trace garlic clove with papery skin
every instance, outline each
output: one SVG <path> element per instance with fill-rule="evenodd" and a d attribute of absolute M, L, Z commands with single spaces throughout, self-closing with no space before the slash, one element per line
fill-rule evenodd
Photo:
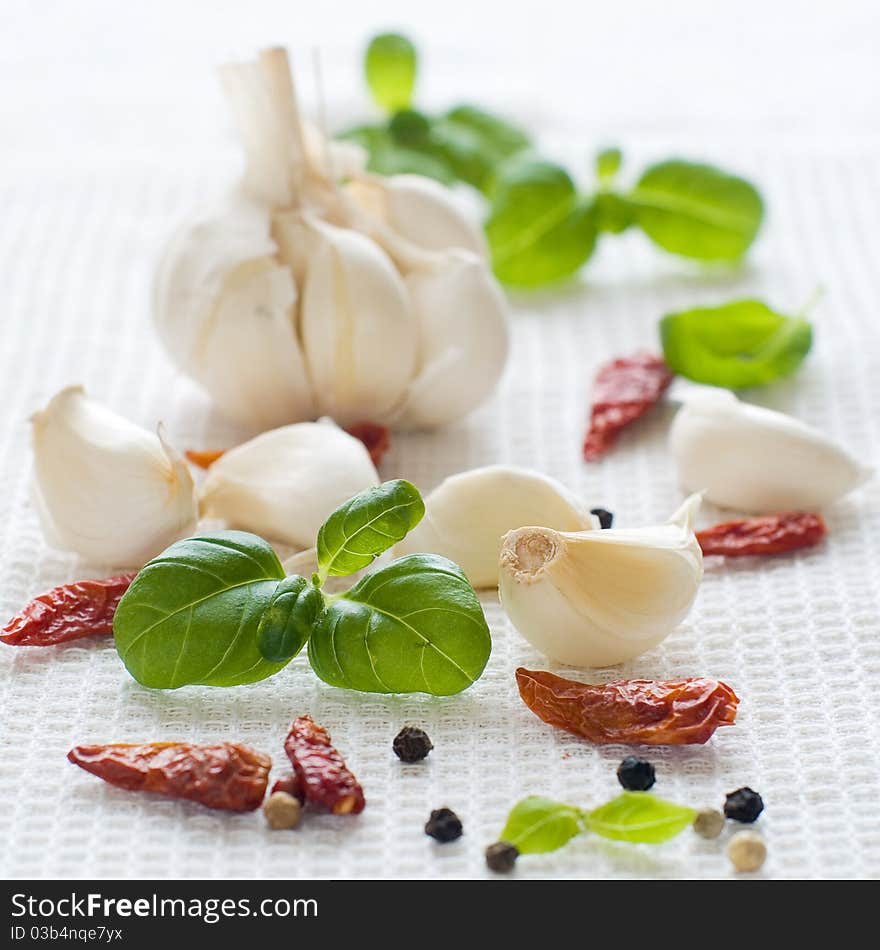
<path fill-rule="evenodd" d="M 367 418 L 380 424 L 390 417 L 405 395 L 416 366 L 418 332 L 403 282 L 387 255 L 371 240 L 358 232 L 337 227 L 312 218 L 307 221 L 313 244 L 309 254 L 300 312 L 302 340 L 318 409 L 344 426 Z"/>
<path fill-rule="evenodd" d="M 177 365 L 203 387 L 227 416 L 249 427 L 268 428 L 314 415 L 314 400 L 296 330 L 297 289 L 289 269 L 277 261 L 277 247 L 270 234 L 273 218 L 268 208 L 238 192 L 223 209 L 181 229 L 166 250 L 154 287 L 154 322 L 166 350 Z"/>
<path fill-rule="evenodd" d="M 418 553 L 440 554 L 459 564 L 473 586 L 479 588 L 496 587 L 499 576 L 499 554 L 503 534 L 524 524 L 543 523 L 565 531 L 598 528 L 598 524 L 583 504 L 559 482 L 537 472 L 515 467 L 498 465 L 470 470 L 448 478 L 425 497 L 426 513 L 422 520 L 394 549 L 395 556 Z"/>
<path fill-rule="evenodd" d="M 785 414 L 739 401 L 731 392 L 716 390 L 694 393 L 677 412 L 670 431 L 669 444 L 679 482 L 686 491 L 701 490 L 708 501 L 720 506 L 756 514 L 793 510 L 809 511 L 823 508 L 867 481 L 873 472 L 818 430 Z"/>
<path fill-rule="evenodd" d="M 314 546 L 319 527 L 335 509 L 354 495 L 379 483 L 379 477 L 364 445 L 327 419 L 319 422 L 303 422 L 266 432 L 226 452 L 210 467 L 200 493 L 202 517 L 223 519 L 229 527 L 248 531 L 301 548 Z"/>
<path fill-rule="evenodd" d="M 194 484 L 187 463 L 162 438 L 125 419 L 89 397 L 81 386 L 71 386 L 56 394 L 45 408 L 32 416 L 35 481 L 33 493 L 47 539 L 54 545 L 77 553 L 91 562 L 119 567 L 140 567 L 170 544 L 194 531 L 197 515 Z"/>
<path fill-rule="evenodd" d="M 450 189 L 435 180 L 417 174 L 402 174 L 385 177 L 361 175 L 344 187 L 345 191 L 361 208 L 388 225 L 403 238 L 422 250 L 441 251 L 457 248 L 468 250 L 487 260 L 488 248 L 483 232 L 461 206 L 457 195 Z"/>
<path fill-rule="evenodd" d="M 702 553 L 692 528 L 701 497 L 692 495 L 666 525 L 639 529 L 614 529 L 580 532 L 560 532 L 544 527 L 521 527 L 505 535 L 500 553 L 500 600 L 515 627 L 535 647 L 558 663 L 595 668 L 619 663 L 646 652 L 666 638 L 687 615 L 695 599 L 702 576 Z"/>
<path fill-rule="evenodd" d="M 468 251 L 454 250 L 434 258 L 406 276 L 405 281 L 420 329 L 419 372 L 410 387 L 401 413 L 394 421 L 399 426 L 413 428 L 441 426 L 462 417 L 483 403 L 494 390 L 505 368 L 509 349 L 509 337 L 506 301 L 497 282 L 482 260 Z"/>

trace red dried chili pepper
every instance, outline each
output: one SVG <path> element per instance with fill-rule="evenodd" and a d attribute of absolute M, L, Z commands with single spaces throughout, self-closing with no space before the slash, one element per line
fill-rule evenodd
<path fill-rule="evenodd" d="M 299 800 L 301 804 L 305 804 L 306 797 L 300 780 L 294 773 L 287 773 L 275 781 L 271 788 L 270 795 L 279 792 L 284 792 Z"/>
<path fill-rule="evenodd" d="M 328 732 L 307 716 L 301 716 L 293 721 L 284 746 L 306 799 L 310 803 L 339 815 L 360 813 L 365 807 L 364 795 L 360 785 L 332 744 Z"/>
<path fill-rule="evenodd" d="M 629 357 L 619 358 L 601 367 L 596 375 L 593 387 L 590 425 L 583 446 L 583 454 L 586 461 L 597 461 L 612 447 L 622 429 L 643 415 L 658 402 L 673 379 L 673 375 L 661 358 L 651 354 L 642 353 Z"/>
<path fill-rule="evenodd" d="M 112 744 L 74 747 L 68 754 L 68 760 L 113 785 L 127 790 L 151 792 L 168 797 L 195 801 L 210 808 L 233 811 L 251 811 L 259 808 L 265 796 L 272 759 L 245 745 L 229 743 L 198 745 L 183 743 L 160 742 L 145 744 Z"/>
<path fill-rule="evenodd" d="M 799 512 L 786 512 L 781 514 L 725 522 L 697 532 L 696 536 L 704 555 L 721 555 L 729 557 L 778 554 L 819 544 L 828 532 L 825 522 L 818 514 Z"/>
<path fill-rule="evenodd" d="M 198 467 L 203 469 L 207 469 L 224 454 L 226 450 L 185 450 L 184 454 L 187 460 Z"/>
<path fill-rule="evenodd" d="M 600 685 L 590 685 L 566 679 L 547 672 L 518 668 L 515 674 L 522 701 L 543 721 L 596 743 L 617 743 L 659 745 L 701 744 L 706 742 L 718 726 L 733 725 L 739 700 L 731 688 L 724 683 L 705 678 L 691 678 L 670 681 L 626 680 Z"/>
<path fill-rule="evenodd" d="M 388 427 L 369 422 L 361 422 L 348 427 L 345 431 L 362 442 L 367 449 L 373 464 L 378 466 L 384 456 L 391 447 L 390 431 Z"/>
<path fill-rule="evenodd" d="M 10 645 L 23 646 L 48 646 L 89 636 L 112 634 L 114 615 L 120 600 L 136 576 L 136 572 L 98 580 L 87 580 L 56 587 L 30 601 L 16 616 L 9 620 L 0 633 L 0 641 Z"/>

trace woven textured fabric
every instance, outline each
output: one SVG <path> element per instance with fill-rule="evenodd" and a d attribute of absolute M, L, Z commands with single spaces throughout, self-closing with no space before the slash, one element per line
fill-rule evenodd
<path fill-rule="evenodd" d="M 737 723 L 701 747 L 649 750 L 657 771 L 656 794 L 687 805 L 720 807 L 725 793 L 745 784 L 760 791 L 767 807 L 759 822 L 770 852 L 760 877 L 880 877 L 880 815 L 874 754 L 880 743 L 880 715 L 874 694 L 880 673 L 880 479 L 826 511 L 830 538 L 817 550 L 766 561 L 709 562 L 697 603 L 687 622 L 656 650 L 614 669 L 583 672 L 552 666 L 518 636 L 492 595 L 483 598 L 494 641 L 484 678 L 462 695 L 447 698 L 374 696 L 335 689 L 316 680 L 303 656 L 267 682 L 233 689 L 145 690 L 128 677 L 109 641 L 85 641 L 50 649 L 0 648 L 0 872 L 4 877 L 163 878 L 339 877 L 450 878 L 487 877 L 482 849 L 497 837 L 510 807 L 523 795 L 540 794 L 586 807 L 618 794 L 615 769 L 627 748 L 592 746 L 540 723 L 518 699 L 512 673 L 519 664 L 601 682 L 623 677 L 713 676 L 730 683 L 742 699 Z M 642 129 L 628 136 L 631 165 L 676 151 L 713 157 L 759 181 L 771 209 L 763 235 L 742 270 L 709 275 L 661 253 L 636 233 L 606 240 L 580 281 L 555 291 L 513 298 L 513 353 L 508 371 L 494 399 L 464 422 L 437 433 L 397 435 L 380 471 L 385 478 L 405 476 L 427 491 L 449 474 L 487 463 L 523 464 L 557 477 L 589 502 L 612 510 L 620 527 L 662 521 L 681 501 L 664 440 L 674 408 L 664 406 L 631 430 L 602 464 L 586 465 L 579 455 L 594 370 L 609 357 L 657 345 L 656 321 L 669 310 L 754 295 L 793 313 L 821 286 L 826 294 L 814 310 L 816 347 L 797 377 L 748 396 L 824 429 L 875 465 L 880 457 L 880 284 L 874 236 L 880 223 L 880 150 L 875 139 L 822 146 L 794 137 L 746 147 L 719 133 L 717 140 Z M 31 462 L 27 417 L 61 387 L 76 381 L 130 419 L 149 427 L 163 419 L 173 444 L 206 448 L 233 444 L 248 435 L 216 414 L 205 396 L 170 366 L 150 329 L 150 283 L 158 255 L 171 230 L 192 208 L 222 193 L 238 167 L 235 147 L 217 131 L 215 138 L 165 156 L 156 142 L 101 152 L 85 143 L 61 162 L 47 152 L 13 154 L 0 181 L 0 408 L 0 613 L 10 617 L 30 597 L 58 583 L 109 572 L 111 565 L 87 564 L 45 545 L 29 495 Z M 359 818 L 309 817 L 296 833 L 268 831 L 260 813 L 237 816 L 114 789 L 68 764 L 65 752 L 76 743 L 166 740 L 246 742 L 274 757 L 277 773 L 284 769 L 283 739 L 292 716 L 307 713 L 326 726 L 365 788 L 368 805 Z M 664 846 L 633 846 L 585 835 L 557 853 L 521 859 L 515 877 L 732 877 L 724 850 L 731 828 L 716 842 L 688 832 Z M 403 766 L 390 749 L 394 734 L 406 723 L 424 727 L 436 746 L 426 762 Z M 447 805 L 463 819 L 464 837 L 440 846 L 422 833 L 431 809 Z M 596 138 L 548 129 L 555 155 L 580 168 Z M 721 519 L 711 507 L 700 515 L 701 526 Z"/>

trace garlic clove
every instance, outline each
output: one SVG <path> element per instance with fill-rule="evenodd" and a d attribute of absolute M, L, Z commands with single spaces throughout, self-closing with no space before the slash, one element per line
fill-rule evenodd
<path fill-rule="evenodd" d="M 171 242 L 160 265 L 154 289 L 154 322 L 167 352 L 183 371 L 206 389 L 223 413 L 248 427 L 269 428 L 315 415 L 312 392 L 295 328 L 296 287 L 288 269 L 278 263 L 277 248 L 270 235 L 272 216 L 266 207 L 238 193 L 224 209 L 182 229 Z"/>
<path fill-rule="evenodd" d="M 509 337 L 506 300 L 495 279 L 482 260 L 469 251 L 449 251 L 409 274 L 405 280 L 420 331 L 419 372 L 410 387 L 401 414 L 394 421 L 400 426 L 413 428 L 441 426 L 462 417 L 476 408 L 492 394 L 504 370 L 509 352 Z"/>
<path fill-rule="evenodd" d="M 873 472 L 818 430 L 782 413 L 741 402 L 729 391 L 695 393 L 679 410 L 670 429 L 669 443 L 679 482 L 686 491 L 702 490 L 707 500 L 720 506 L 756 514 L 787 510 L 814 510 L 823 508 L 867 481 Z"/>
<path fill-rule="evenodd" d="M 229 527 L 249 531 L 302 548 L 313 546 L 320 526 L 337 507 L 359 492 L 379 483 L 378 475 L 363 444 L 328 420 L 315 423 L 305 422 L 272 430 L 226 452 L 211 465 L 200 492 L 202 517 L 223 519 Z"/>
<path fill-rule="evenodd" d="M 702 553 L 693 531 L 693 521 L 700 504 L 699 496 L 691 497 L 666 525 L 640 529 L 615 529 L 579 532 L 562 532 L 543 527 L 523 527 L 510 532 L 504 537 L 500 557 L 500 599 L 516 629 L 534 646 L 557 662 L 578 666 L 605 666 L 619 663 L 646 652 L 666 638 L 687 615 L 695 599 L 702 576 Z"/>
<path fill-rule="evenodd" d="M 45 409 L 32 415 L 32 426 L 35 472 L 34 495 L 47 540 L 63 549 L 73 551 L 92 562 L 120 567 L 140 567 L 175 541 L 194 531 L 197 515 L 194 484 L 186 461 L 165 442 L 161 434 L 150 433 L 89 398 L 81 386 L 71 386 L 54 395 Z"/>
<path fill-rule="evenodd" d="M 552 525 L 563 531 L 599 527 L 584 505 L 557 481 L 534 471 L 508 466 L 490 466 L 460 473 L 447 479 L 425 497 L 426 513 L 422 520 L 394 549 L 395 556 L 417 553 L 432 553 L 445 556 L 459 564 L 474 587 L 496 587 L 499 577 L 499 554 L 502 536 L 513 528 L 532 523 Z"/>
<path fill-rule="evenodd" d="M 358 232 L 342 229 L 312 218 L 308 221 L 313 244 L 309 254 L 300 315 L 304 351 L 319 410 L 344 425 L 366 419 L 380 423 L 388 419 L 404 396 L 415 370 L 418 327 L 413 317 L 403 282 L 386 254 L 373 241 Z"/>
<path fill-rule="evenodd" d="M 302 125 L 305 153 L 312 167 L 322 169 L 330 180 L 335 181 L 349 179 L 364 172 L 369 156 L 365 148 L 354 142 L 341 140 L 330 139 L 313 123 L 303 120 Z"/>
<path fill-rule="evenodd" d="M 402 237 L 423 250 L 444 251 L 453 248 L 469 250 L 481 257 L 484 261 L 488 259 L 488 247 L 482 230 L 465 211 L 454 192 L 437 181 L 415 174 L 403 174 L 381 178 L 377 176 L 360 176 L 346 186 L 346 192 L 361 208 L 388 225 Z"/>

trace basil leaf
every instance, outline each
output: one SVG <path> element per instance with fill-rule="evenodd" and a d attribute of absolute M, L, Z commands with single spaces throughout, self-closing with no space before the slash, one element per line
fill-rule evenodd
<path fill-rule="evenodd" d="M 599 191 L 594 198 L 594 213 L 598 231 L 618 234 L 623 232 L 636 222 L 634 209 L 626 197 L 611 191 Z"/>
<path fill-rule="evenodd" d="M 445 184 L 454 184 L 456 175 L 445 160 L 435 155 L 399 143 L 392 134 L 388 125 L 360 125 L 343 131 L 336 137 L 342 140 L 355 142 L 367 150 L 369 157 L 367 165 L 368 170 L 384 175 L 409 174 L 418 174 L 438 180 Z M 398 134 L 403 134 L 404 138 L 415 129 L 412 125 L 403 132 L 398 126 Z M 409 112 L 396 114 L 410 116 Z M 404 125 L 411 120 L 402 120 Z"/>
<path fill-rule="evenodd" d="M 315 673 L 328 684 L 368 692 L 391 693 L 423 692 L 435 695 L 450 695 L 464 690 L 479 678 L 492 651 L 490 634 L 478 597 L 457 564 L 437 555 L 409 555 L 365 577 L 348 592 L 332 600 L 309 639 L 309 657 Z"/>
<path fill-rule="evenodd" d="M 607 185 L 616 177 L 622 165 L 623 159 L 622 151 L 616 147 L 602 150 L 597 155 L 595 161 L 595 169 L 597 178 L 602 185 Z"/>
<path fill-rule="evenodd" d="M 262 616 L 257 632 L 259 650 L 263 657 L 272 662 L 287 662 L 299 652 L 308 640 L 313 628 L 324 608 L 324 599 L 320 589 L 307 581 L 303 576 L 291 575 L 280 582 Z"/>
<path fill-rule="evenodd" d="M 114 635 L 117 652 L 131 675 L 143 685 L 156 688 L 175 688 L 189 684 L 229 686 L 258 681 L 276 672 L 286 664 L 264 660 L 257 647 L 257 628 L 264 613 L 285 573 L 272 547 L 254 534 L 236 531 L 224 531 L 178 541 L 152 560 L 140 571 L 120 602 L 114 617 Z"/>
<path fill-rule="evenodd" d="M 512 156 L 530 146 L 530 139 L 522 130 L 503 119 L 475 106 L 464 104 L 456 107 L 447 112 L 444 118 L 448 123 L 468 129 L 478 137 L 484 150 L 491 155 L 496 163 Z"/>
<path fill-rule="evenodd" d="M 389 33 L 375 36 L 369 43 L 365 58 L 365 73 L 368 85 L 375 101 L 380 107 L 390 112 L 405 108 L 410 105 L 415 83 L 417 64 L 417 54 L 415 48 L 408 38 L 399 34 Z"/>
<path fill-rule="evenodd" d="M 710 308 L 697 308 L 667 315 L 660 322 L 660 333 L 666 362 L 673 371 L 697 382 L 721 387 L 740 388 L 763 385 L 794 372 L 801 364 L 812 345 L 812 327 L 808 321 L 800 317 L 789 317 L 774 311 L 759 300 L 745 299 Z"/>
<path fill-rule="evenodd" d="M 498 158 L 485 144 L 480 135 L 470 127 L 452 122 L 441 118 L 432 123 L 430 139 L 426 146 L 429 153 L 450 167 L 457 178 L 486 193 L 494 182 L 495 168 Z"/>
<path fill-rule="evenodd" d="M 649 792 L 636 792 L 626 791 L 611 801 L 587 814 L 585 820 L 588 829 L 605 838 L 639 843 L 662 843 L 676 836 L 694 821 L 696 810 L 659 799 Z"/>
<path fill-rule="evenodd" d="M 596 241 L 595 215 L 592 204 L 579 196 L 569 174 L 561 166 L 523 156 L 504 165 L 496 183 L 491 212 L 485 227 L 492 255 L 493 269 L 500 280 L 509 285 L 528 287 L 556 281 L 575 273 L 590 256 Z"/>
<path fill-rule="evenodd" d="M 517 803 L 511 811 L 498 839 L 515 846 L 521 854 L 545 853 L 557 850 L 583 831 L 582 815 L 579 809 L 538 796 L 530 796 Z"/>
<path fill-rule="evenodd" d="M 388 130 L 395 143 L 405 147 L 413 147 L 417 148 L 425 145 L 429 142 L 431 133 L 431 123 L 427 116 L 417 110 L 405 109 L 397 112 L 393 115 L 388 124 Z"/>
<path fill-rule="evenodd" d="M 417 488 L 406 480 L 393 480 L 360 493 L 335 510 L 320 528 L 317 540 L 318 575 L 322 583 L 329 576 L 346 576 L 365 568 L 380 554 L 404 538 L 424 516 L 425 507 Z"/>
<path fill-rule="evenodd" d="M 670 252 L 701 260 L 731 261 L 740 258 L 755 239 L 763 218 L 763 204 L 760 194 L 749 182 L 708 165 L 679 160 L 668 160 L 648 168 L 627 198 L 633 207 L 637 223 L 653 242 Z"/>

